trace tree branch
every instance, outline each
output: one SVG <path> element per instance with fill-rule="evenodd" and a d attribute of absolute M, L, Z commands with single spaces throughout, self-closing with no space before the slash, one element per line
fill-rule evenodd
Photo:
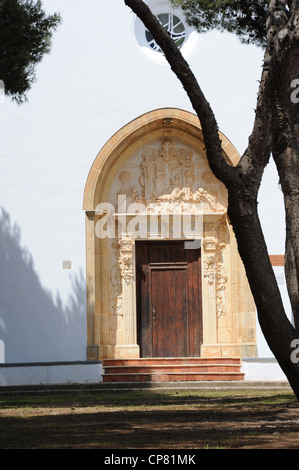
<path fill-rule="evenodd" d="M 256 173 L 255 177 L 260 182 L 262 177 L 263 171 L 269 160 L 271 152 L 270 125 L 269 117 L 270 113 L 270 97 L 271 91 L 269 88 L 269 72 L 271 68 L 273 50 L 279 31 L 285 27 L 288 21 L 287 10 L 288 0 L 269 0 L 269 6 L 266 25 L 267 31 L 267 43 L 264 58 L 264 62 L 260 86 L 258 96 L 255 120 L 252 133 L 249 139 L 249 144 L 239 164 L 239 165 L 247 175 L 251 166 L 253 163 Z"/>
<path fill-rule="evenodd" d="M 216 120 L 212 110 L 201 89 L 196 79 L 175 43 L 164 29 L 148 7 L 142 0 L 125 0 L 125 4 L 130 7 L 133 11 L 141 20 L 155 38 L 158 44 L 164 53 L 167 60 L 176 76 L 181 82 L 201 123 L 204 141 L 206 148 L 208 162 L 215 176 L 227 186 L 233 184 L 235 171 L 233 167 L 228 164 L 224 158 Z"/>
<path fill-rule="evenodd" d="M 268 69 L 266 67 L 263 71 L 259 92 L 255 121 L 252 133 L 249 139 L 249 143 L 248 147 L 236 168 L 229 166 L 224 158 L 216 120 L 213 112 L 196 79 L 175 43 L 164 29 L 148 7 L 142 0 L 125 0 L 125 4 L 130 7 L 133 11 L 140 19 L 155 38 L 163 52 L 174 73 L 181 82 L 201 123 L 208 161 L 211 169 L 217 178 L 221 181 L 228 187 L 235 184 L 240 179 L 244 185 L 244 179 L 256 182 L 252 192 L 256 198 L 264 168 L 269 161 L 270 149 L 268 128 L 268 116 L 266 102 L 267 92 L 266 94 Z"/>
<path fill-rule="evenodd" d="M 252 132 L 249 138 L 248 146 L 243 155 L 238 165 L 244 175 L 250 180 L 254 179 L 256 182 L 257 188 L 257 192 L 262 178 L 264 167 L 268 164 L 271 152 L 270 134 L 269 115 L 269 91 L 268 76 L 269 72 L 268 65 L 265 61 L 262 73 L 261 83 L 259 89 L 255 119 Z"/>

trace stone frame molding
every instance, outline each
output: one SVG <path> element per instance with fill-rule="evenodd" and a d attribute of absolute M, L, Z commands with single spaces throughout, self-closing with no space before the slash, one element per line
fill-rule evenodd
<path fill-rule="evenodd" d="M 172 108 L 163 108 L 142 115 L 119 130 L 100 151 L 90 170 L 85 187 L 83 208 L 86 215 L 86 269 L 87 291 L 87 360 L 101 360 L 107 358 L 138 358 L 140 354 L 137 339 L 135 253 L 135 239 L 133 233 L 118 231 L 114 239 L 96 237 L 96 226 L 101 217 L 109 215 L 97 211 L 99 204 L 108 200 L 112 185 L 117 177 L 121 186 L 120 191 L 132 196 L 132 200 L 146 200 L 149 212 L 143 216 L 148 217 L 151 211 L 151 201 L 149 195 L 155 192 L 156 201 L 164 203 L 172 215 L 176 213 L 175 205 L 177 193 L 170 193 L 167 197 L 159 193 L 157 179 L 155 188 L 151 187 L 153 179 L 145 179 L 153 171 L 158 171 L 156 167 L 150 168 L 151 163 L 167 161 L 180 162 L 181 191 L 179 195 L 189 201 L 204 200 L 207 208 L 203 215 L 203 234 L 185 236 L 184 240 L 200 240 L 202 251 L 202 304 L 203 342 L 200 355 L 208 357 L 256 357 L 256 318 L 255 307 L 239 255 L 233 231 L 228 220 L 225 207 L 220 210 L 211 191 L 201 188 L 194 194 L 186 189 L 193 176 L 192 159 L 188 153 L 173 147 L 172 142 L 176 140 L 195 150 L 206 159 L 201 127 L 197 116 L 186 111 Z M 162 141 L 161 148 L 151 154 L 144 154 L 140 168 L 140 195 L 130 184 L 129 172 L 123 169 L 129 158 L 137 151 L 142 154 L 144 148 L 157 139 Z M 241 157 L 229 140 L 220 132 L 224 156 L 231 165 L 236 165 Z M 208 188 L 214 178 L 209 170 L 203 173 Z M 159 168 L 161 180 L 165 181 L 167 170 L 166 166 Z M 114 292 L 114 304 L 109 303 L 109 288 Z M 151 240 L 163 238 L 162 233 L 158 233 Z M 163 239 L 172 239 L 169 235 Z M 167 181 L 172 181 L 168 174 Z"/>

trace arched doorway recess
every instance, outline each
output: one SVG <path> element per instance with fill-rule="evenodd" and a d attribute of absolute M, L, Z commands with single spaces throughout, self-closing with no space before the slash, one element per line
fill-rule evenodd
<path fill-rule="evenodd" d="M 122 128 L 109 140 L 96 157 L 88 176 L 84 196 L 84 209 L 86 216 L 87 295 L 87 359 L 132 358 L 157 356 L 256 357 L 256 318 L 255 307 L 237 249 L 235 238 L 227 217 L 227 189 L 213 176 L 206 159 L 201 127 L 196 115 L 179 109 L 163 108 L 144 114 Z M 225 158 L 232 165 L 236 165 L 241 157 L 225 135 L 220 134 Z"/>

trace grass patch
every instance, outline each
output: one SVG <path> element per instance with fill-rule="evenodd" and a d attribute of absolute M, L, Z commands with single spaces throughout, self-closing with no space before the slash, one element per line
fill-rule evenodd
<path fill-rule="evenodd" d="M 299 409 L 297 400 L 290 391 L 262 391 L 252 390 L 221 390 L 217 391 L 199 390 L 152 390 L 79 393 L 43 393 L 34 396 L 26 395 L 16 395 L 0 396 L 0 448 L 65 449 L 176 449 L 247 448 L 299 448 L 299 435 L 298 431 Z"/>

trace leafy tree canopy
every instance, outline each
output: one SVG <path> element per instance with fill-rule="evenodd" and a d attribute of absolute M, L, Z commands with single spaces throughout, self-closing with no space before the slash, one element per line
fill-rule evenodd
<path fill-rule="evenodd" d="M 174 5 L 179 5 L 184 11 L 188 23 L 196 28 L 199 32 L 203 33 L 213 29 L 235 33 L 239 37 L 242 42 L 255 44 L 264 47 L 266 43 L 266 18 L 268 7 L 268 0 L 257 0 L 250 2 L 247 0 L 171 0 Z"/>
<path fill-rule="evenodd" d="M 51 41 L 53 32 L 57 27 L 61 20 L 59 14 L 55 14 L 47 16 L 42 8 L 42 4 L 40 0 L 0 0 L 0 78 L 4 83 L 5 93 L 18 103 L 21 103 L 27 100 L 27 93 L 35 79 L 35 65 L 42 60 L 44 54 L 49 53 L 51 48 Z"/>

